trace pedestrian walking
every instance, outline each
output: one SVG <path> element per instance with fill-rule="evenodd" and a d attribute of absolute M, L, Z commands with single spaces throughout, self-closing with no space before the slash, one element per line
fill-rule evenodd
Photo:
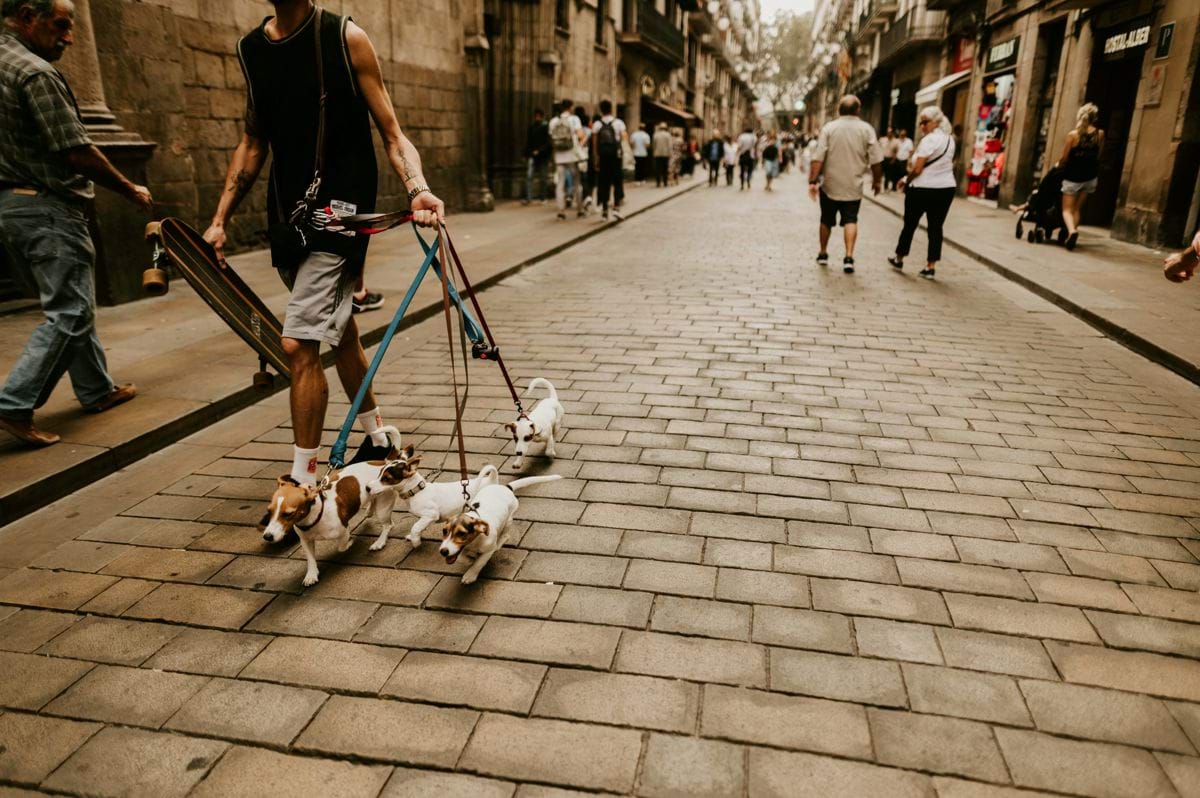
<path fill-rule="evenodd" d="M 630 138 L 634 163 L 635 185 L 640 186 L 649 179 L 652 164 L 650 152 L 652 140 L 643 122 Z"/>
<path fill-rule="evenodd" d="M 883 165 L 882 165 L 884 180 L 883 186 L 885 191 L 892 191 L 898 178 L 896 174 L 897 166 L 897 155 L 899 147 L 899 139 L 895 136 L 892 127 L 887 127 L 879 139 L 879 143 L 883 157 Z"/>
<path fill-rule="evenodd" d="M 598 200 L 602 209 L 602 219 L 607 220 L 609 216 L 609 205 L 610 191 L 613 196 L 614 208 L 617 218 L 621 218 L 619 211 L 624 199 L 622 156 L 622 143 L 627 141 L 626 127 L 624 121 L 613 116 L 611 100 L 602 100 L 599 106 L 601 114 L 592 129 L 593 154 L 598 178 Z"/>
<path fill-rule="evenodd" d="M 756 160 L 757 139 L 751 128 L 747 127 L 738 137 L 737 144 L 739 175 L 739 190 L 749 190 Z"/>
<path fill-rule="evenodd" d="M 212 222 L 203 235 L 221 257 L 226 240 L 225 225 L 271 155 L 268 219 L 272 233 L 272 261 L 291 294 L 283 324 L 283 347 L 291 369 L 291 409 L 294 446 L 291 478 L 301 484 L 314 484 L 329 392 L 320 355 L 322 342 L 333 347 L 338 374 L 348 397 L 358 393 L 368 365 L 347 295 L 363 267 L 369 238 L 309 230 L 305 237 L 288 221 L 294 209 L 340 207 L 350 214 L 374 211 L 378 177 L 370 124 L 373 116 L 390 163 L 405 189 L 416 224 L 434 227 L 444 220 L 444 204 L 431 191 L 421 169 L 420 153 L 400 129 L 374 48 L 366 33 L 350 19 L 314 6 L 310 0 L 274 0 L 275 13 L 238 42 L 237 51 L 248 86 L 244 132 L 234 152 Z M 368 385 L 358 420 L 375 445 L 387 445 L 381 413 Z M 315 200 L 305 199 L 312 184 L 319 186 Z"/>
<path fill-rule="evenodd" d="M 722 162 L 725 173 L 725 185 L 729 188 L 732 184 L 734 173 L 737 163 L 737 146 L 732 136 L 726 136 L 724 143 L 724 153 Z"/>
<path fill-rule="evenodd" d="M 898 131 L 896 146 L 896 156 L 893 167 L 893 184 L 897 183 L 905 176 L 910 165 L 910 159 L 914 150 L 915 146 L 906 129 L 902 128 Z"/>
<path fill-rule="evenodd" d="M 576 106 L 574 112 L 581 125 L 580 131 L 582 135 L 581 145 L 576 149 L 576 158 L 580 174 L 582 178 L 582 190 L 583 202 L 577 215 L 586 215 L 594 203 L 593 197 L 597 183 L 595 169 L 591 152 L 591 143 L 592 125 L 598 116 L 589 119 L 586 109 L 582 106 Z"/>
<path fill-rule="evenodd" d="M 572 113 L 573 104 L 570 99 L 563 99 L 559 104 L 559 114 L 549 123 L 548 130 L 551 141 L 555 166 L 555 187 L 557 218 L 561 220 L 566 218 L 567 193 L 567 181 L 571 180 L 571 196 L 578 216 L 584 216 L 582 192 L 583 185 L 578 164 L 577 149 L 582 146 L 583 138 L 579 118 Z"/>
<path fill-rule="evenodd" d="M 766 181 L 765 191 L 773 191 L 772 184 L 780 172 L 780 150 L 774 131 L 767 134 L 761 153 Z"/>
<path fill-rule="evenodd" d="M 918 115 L 918 127 L 922 137 L 914 152 L 913 161 L 905 177 L 897 185 L 905 191 L 904 224 L 893 256 L 887 259 L 895 269 L 903 269 L 903 260 L 910 252 L 913 236 L 922 217 L 926 218 L 928 244 L 926 266 L 920 273 L 923 278 L 934 279 L 937 262 L 942 258 L 943 226 L 954 197 L 956 185 L 954 173 L 955 146 L 949 121 L 937 106 L 928 106 Z"/>
<path fill-rule="evenodd" d="M 678 185 L 684 158 L 686 154 L 686 146 L 681 130 L 676 128 L 671 131 L 671 150 L 669 158 L 669 185 Z"/>
<path fill-rule="evenodd" d="M 1074 250 L 1078 240 L 1078 228 L 1083 206 L 1088 194 L 1095 192 L 1098 183 L 1099 169 L 1099 158 L 1104 145 L 1105 133 L 1095 126 L 1099 111 L 1094 103 L 1086 103 L 1077 111 L 1076 126 L 1068 135 L 1058 165 L 1064 169 L 1061 204 L 1063 219 L 1067 234 L 1064 244 L 1068 250 Z"/>
<path fill-rule="evenodd" d="M 672 138 L 667 129 L 666 123 L 658 123 L 652 141 L 652 152 L 654 161 L 655 183 L 657 187 L 668 185 L 668 172 L 672 146 Z"/>
<path fill-rule="evenodd" d="M 534 198 L 533 186 L 536 180 L 537 188 L 536 196 L 539 201 L 544 202 L 547 196 L 547 169 L 552 151 L 548 126 L 542 109 L 535 109 L 532 122 L 527 131 L 524 153 L 526 161 L 525 193 L 522 203 L 528 205 Z"/>
<path fill-rule="evenodd" d="M 882 180 L 882 154 L 873 128 L 858 117 L 862 105 L 855 95 L 846 95 L 839 101 L 839 117 L 829 122 L 821 129 L 813 156 L 809 185 L 811 199 L 820 201 L 821 214 L 819 232 L 820 247 L 816 262 L 823 266 L 828 264 L 827 246 L 833 228 L 840 222 L 843 228 L 845 248 L 843 271 L 848 274 L 854 272 L 854 252 L 857 236 L 857 221 L 863 193 L 862 183 L 866 171 L 872 172 L 872 189 L 875 194 L 879 193 Z"/>
<path fill-rule="evenodd" d="M 0 30 L 0 243 L 9 253 L 16 278 L 38 294 L 45 320 L 35 328 L 13 366 L 0 393 L 0 427 L 27 445 L 46 446 L 60 441 L 59 435 L 37 428 L 33 413 L 44 405 L 65 372 L 69 377 L 77 400 L 87 411 L 102 412 L 137 396 L 133 384 L 115 385 L 95 328 L 94 266 L 95 252 L 84 211 L 94 196 L 92 180 L 120 194 L 146 212 L 152 209 L 152 196 L 146 187 L 134 184 L 112 165 L 91 140 L 81 120 L 75 98 L 64 77 L 53 65 L 73 42 L 74 5 L 66 0 L 3 0 Z"/>
<path fill-rule="evenodd" d="M 712 138 L 703 146 L 704 157 L 707 163 L 709 172 L 708 177 L 708 186 L 717 186 L 721 167 L 721 162 L 724 152 L 724 143 L 719 130 L 714 130 Z"/>

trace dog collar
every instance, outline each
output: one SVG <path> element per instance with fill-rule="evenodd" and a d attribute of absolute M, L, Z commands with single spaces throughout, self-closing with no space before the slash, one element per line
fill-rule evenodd
<path fill-rule="evenodd" d="M 321 520 L 325 506 L 324 497 L 324 493 L 319 494 L 320 510 L 315 521 L 307 526 L 300 524 L 296 524 L 297 528 L 304 532 L 308 532 L 318 524 Z"/>
<path fill-rule="evenodd" d="M 424 490 L 427 486 L 427 482 L 422 478 L 420 482 L 412 489 L 402 492 L 398 492 L 398 498 L 403 499 L 408 499 L 414 496 L 418 493 Z"/>

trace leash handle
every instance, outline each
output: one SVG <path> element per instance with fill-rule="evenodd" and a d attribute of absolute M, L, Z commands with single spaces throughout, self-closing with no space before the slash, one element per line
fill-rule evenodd
<path fill-rule="evenodd" d="M 344 466 L 348 439 L 357 415 L 387 350 L 419 287 L 435 258 L 440 242 L 436 240 L 433 245 L 427 248 L 424 259 L 407 292 L 379 343 L 376 353 L 361 383 L 337 438 L 331 450 L 329 461 L 330 470 Z M 424 248 L 424 240 L 420 239 Z"/>

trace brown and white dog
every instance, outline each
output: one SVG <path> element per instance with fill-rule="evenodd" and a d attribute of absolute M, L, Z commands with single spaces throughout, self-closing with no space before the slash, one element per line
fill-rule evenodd
<path fill-rule="evenodd" d="M 337 540 L 337 552 L 345 552 L 352 543 L 349 524 L 360 509 L 366 509 L 372 521 L 380 528 L 385 539 L 392 526 L 391 512 L 396 498 L 396 493 L 388 488 L 369 495 L 367 485 L 377 479 L 385 463 L 377 461 L 353 464 L 331 474 L 329 486 L 323 491 L 312 485 L 300 485 L 288 475 L 281 476 L 261 526 L 265 540 L 278 543 L 291 531 L 295 531 L 301 542 L 307 561 L 307 570 L 302 584 L 307 587 L 317 583 L 319 576 L 314 544 L 319 540 Z"/>
<path fill-rule="evenodd" d="M 449 565 L 455 564 L 460 554 L 475 560 L 462 577 L 462 584 L 472 584 L 490 559 L 507 541 L 507 528 L 519 506 L 514 491 L 524 486 L 561 479 L 561 474 L 517 479 L 507 485 L 493 484 L 481 487 L 465 510 L 449 520 L 443 527 L 443 539 L 439 551 Z"/>
<path fill-rule="evenodd" d="M 544 444 L 544 455 L 549 458 L 556 457 L 555 444 L 563 435 L 563 420 L 565 412 L 553 384 L 544 378 L 539 377 L 532 379 L 525 394 L 539 387 L 546 388 L 549 393 L 546 397 L 538 401 L 528 415 L 520 417 L 517 421 L 504 424 L 515 444 L 516 459 L 513 464 L 513 469 L 520 469 L 531 442 Z"/>
<path fill-rule="evenodd" d="M 415 453 L 414 446 L 408 445 L 398 459 L 389 460 L 381 471 L 377 479 L 367 485 L 368 494 L 392 490 L 398 502 L 407 502 L 407 510 L 418 517 L 406 538 L 415 549 L 420 545 L 422 531 L 432 524 L 446 520 L 462 510 L 464 499 L 461 481 L 431 483 L 427 481 L 418 469 L 422 456 Z M 499 483 L 499 472 L 495 466 L 489 464 L 484 466 L 476 477 L 468 482 L 467 495 L 472 498 L 482 486 Z M 370 549 L 377 552 L 387 544 L 389 530 L 384 528 Z"/>

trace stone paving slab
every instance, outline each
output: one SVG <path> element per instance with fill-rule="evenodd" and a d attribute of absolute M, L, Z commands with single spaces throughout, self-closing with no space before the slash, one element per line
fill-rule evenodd
<path fill-rule="evenodd" d="M 880 265 L 899 223 L 868 205 L 856 276 L 813 265 L 815 210 L 790 176 L 771 194 L 702 189 L 495 285 L 483 299 L 517 376 L 552 379 L 567 409 L 566 434 L 553 465 L 535 451 L 525 473 L 552 471 L 567 478 L 523 492 L 509 544 L 469 588 L 427 542 L 414 552 L 402 536 L 412 516 L 396 513 L 397 533 L 379 553 L 361 535 L 342 556 L 321 545 L 322 581 L 305 591 L 295 541 L 269 545 L 253 527 L 291 440 L 286 404 L 274 397 L 194 439 L 31 515 L 17 530 L 53 539 L 0 577 L 0 788 L 73 794 L 332 795 L 635 796 L 1192 796 L 1200 767 L 1200 506 L 1200 390 L 968 259 L 949 258 L 932 284 Z M 454 467 L 439 320 L 417 323 L 378 378 L 385 411 L 430 465 Z M 513 414 L 498 374 L 481 364 L 471 369 L 469 464 L 515 473 L 502 426 Z M 335 392 L 326 438 L 346 400 Z M 531 313 L 530 296 L 545 297 L 546 312 Z"/>

